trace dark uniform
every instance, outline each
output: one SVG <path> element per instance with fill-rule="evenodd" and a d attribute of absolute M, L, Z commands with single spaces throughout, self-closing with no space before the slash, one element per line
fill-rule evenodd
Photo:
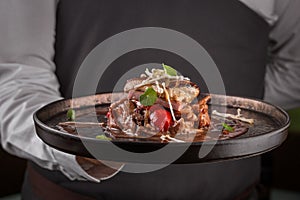
<path fill-rule="evenodd" d="M 267 58 L 268 36 L 270 28 L 266 21 L 239 1 L 235 0 L 193 0 L 189 1 L 159 0 L 134 0 L 130 1 L 114 0 L 107 1 L 95 0 L 61 0 L 58 5 L 56 35 L 56 49 L 55 62 L 57 66 L 56 72 L 61 85 L 61 91 L 64 97 L 69 98 L 72 94 L 72 88 L 77 71 L 82 62 L 91 50 L 100 43 L 111 36 L 126 30 L 142 27 L 160 27 L 172 29 L 186 34 L 201 44 L 208 52 L 214 60 L 222 75 L 228 95 L 262 98 L 264 93 L 264 77 Z M 139 174 L 120 172 L 112 178 L 98 183 L 68 180 L 64 175 L 59 172 L 45 170 L 30 162 L 33 170 L 57 185 L 79 194 L 96 199 L 236 199 L 246 190 L 258 181 L 260 176 L 260 157 L 252 158 L 218 163 L 200 164 L 172 165 L 157 171 Z M 194 73 L 193 68 L 187 61 L 172 53 L 153 49 L 135 51 L 124 55 L 111 64 L 100 81 L 101 87 L 101 92 L 109 92 L 121 76 L 132 67 L 147 63 L 159 63 L 164 62 L 172 66 L 181 66 L 185 76 L 189 77 L 200 85 L 204 85 L 200 76 Z M 24 186 L 24 199 L 37 198 L 34 192 L 29 194 L 30 182 L 27 176 Z M 48 191 L 50 196 L 52 191 Z"/>

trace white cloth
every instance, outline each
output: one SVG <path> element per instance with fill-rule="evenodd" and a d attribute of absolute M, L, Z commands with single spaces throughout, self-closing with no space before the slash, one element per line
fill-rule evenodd
<path fill-rule="evenodd" d="M 98 182 L 101 181 L 88 175 L 78 164 L 75 159 L 75 156 L 58 151 L 50 147 L 41 141 L 37 136 L 34 128 L 32 116 L 35 111 L 42 106 L 52 101 L 60 99 L 59 86 L 58 82 L 54 73 L 55 67 L 53 60 L 54 52 L 56 0 L 0 0 L 0 101 L 0 122 L 1 144 L 7 151 L 18 156 L 32 160 L 42 167 L 49 169 L 57 169 L 61 171 L 70 179 L 85 180 Z M 287 104 L 294 106 L 299 106 L 299 83 L 295 84 L 298 80 L 296 75 L 300 73 L 299 66 L 300 41 L 298 36 L 295 35 L 299 28 L 299 25 L 295 31 L 295 21 L 291 25 L 288 20 L 293 18 L 298 19 L 299 15 L 297 12 L 289 13 L 292 8 L 287 7 L 282 15 L 284 19 L 278 22 L 271 36 L 277 43 L 273 47 L 273 55 L 274 61 L 269 65 L 267 78 L 266 91 L 266 99 L 281 105 Z M 266 1 L 256 0 L 240 0 L 253 9 L 254 9 L 270 23 L 274 23 L 276 16 L 274 13 L 274 2 L 270 0 Z M 281 86 L 278 82 L 282 79 L 285 80 Z M 282 46 L 284 51 L 279 53 L 276 52 L 277 49 L 282 50 Z M 289 89 L 290 85 L 294 80 L 294 86 Z M 285 94 L 286 98 L 282 98 L 281 94 Z M 271 97 L 278 97 L 278 101 Z M 288 31 L 288 36 L 284 35 Z M 293 94 L 298 91 L 297 95 Z M 296 5 L 293 10 L 296 10 Z"/>
<path fill-rule="evenodd" d="M 300 11 L 299 13 L 300 4 L 300 0 L 277 0 L 275 7 L 275 12 L 278 13 L 278 19 L 270 35 L 271 42 L 270 49 L 270 61 L 267 67 L 267 71 L 265 81 L 265 95 L 264 99 L 267 101 L 280 106 L 286 109 L 291 109 L 300 107 Z"/>

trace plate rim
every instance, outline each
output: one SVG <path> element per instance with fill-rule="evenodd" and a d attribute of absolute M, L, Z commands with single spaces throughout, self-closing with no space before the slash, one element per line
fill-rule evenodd
<path fill-rule="evenodd" d="M 81 141 L 81 139 L 88 141 L 93 141 L 93 142 L 97 141 L 97 143 L 105 143 L 112 142 L 117 144 L 126 142 L 127 143 L 138 145 L 138 144 L 142 145 L 171 144 L 175 144 L 181 146 L 186 144 L 199 146 L 200 145 L 212 145 L 209 143 L 214 143 L 214 145 L 222 145 L 236 142 L 240 142 L 247 139 L 252 138 L 263 137 L 261 136 L 272 134 L 270 135 L 275 135 L 279 132 L 283 132 L 289 128 L 290 124 L 290 118 L 287 112 L 282 108 L 271 103 L 256 98 L 252 98 L 226 95 L 214 94 L 210 95 L 224 97 L 226 98 L 231 97 L 229 98 L 245 99 L 253 101 L 260 103 L 263 103 L 276 109 L 280 111 L 285 117 L 287 119 L 284 124 L 280 126 L 277 130 L 273 131 L 269 131 L 263 134 L 259 135 L 254 135 L 247 137 L 242 138 L 238 137 L 231 138 L 223 140 L 205 141 L 192 142 L 176 143 L 163 143 L 147 141 L 107 141 L 89 137 L 76 135 L 57 130 L 47 125 L 40 120 L 38 116 L 40 112 L 56 104 L 67 101 L 71 101 L 76 100 L 92 97 L 104 95 L 110 95 L 114 93 L 102 93 L 98 94 L 73 98 L 56 100 L 48 104 L 43 106 L 34 112 L 33 117 L 34 123 L 46 131 L 49 131 L 53 133 L 62 137 L 66 137 Z M 203 93 L 201 94 L 207 95 L 207 93 Z M 122 93 L 117 93 L 120 94 Z"/>

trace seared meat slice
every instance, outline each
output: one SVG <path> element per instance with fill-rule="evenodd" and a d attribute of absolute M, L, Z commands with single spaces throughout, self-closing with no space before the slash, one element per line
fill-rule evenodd
<path fill-rule="evenodd" d="M 127 81 L 124 87 L 124 91 L 127 92 L 131 90 L 135 90 L 135 87 L 138 85 L 142 84 L 143 81 L 147 79 L 144 77 L 142 78 L 134 78 L 127 80 Z"/>
<path fill-rule="evenodd" d="M 132 116 L 134 112 L 135 107 L 133 103 L 129 100 L 127 99 L 123 99 L 114 103 L 110 105 L 109 111 L 107 115 L 107 123 L 108 127 L 113 128 L 117 128 L 123 131 L 123 132 L 127 132 L 134 133 L 136 129 L 136 125 L 134 121 L 132 120 Z"/>
<path fill-rule="evenodd" d="M 190 81 L 186 80 L 173 80 L 169 82 L 168 87 L 168 91 L 171 99 L 175 101 L 180 102 L 190 103 L 199 95 L 200 91 L 199 87 L 194 83 Z"/>
<path fill-rule="evenodd" d="M 203 98 L 203 99 L 199 101 L 199 128 L 209 127 L 210 123 L 210 119 L 208 111 L 208 106 L 207 104 L 208 102 L 211 98 L 211 96 L 209 95 Z"/>

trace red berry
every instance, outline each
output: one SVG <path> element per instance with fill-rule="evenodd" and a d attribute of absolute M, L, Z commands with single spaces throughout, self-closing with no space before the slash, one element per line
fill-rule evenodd
<path fill-rule="evenodd" d="M 111 114 L 109 110 L 106 114 L 106 118 L 109 119 Z"/>
<path fill-rule="evenodd" d="M 172 120 L 170 112 L 165 109 L 164 107 L 157 104 L 156 104 L 150 107 L 150 123 L 154 126 L 160 131 L 165 132 L 167 132 L 171 124 Z"/>

